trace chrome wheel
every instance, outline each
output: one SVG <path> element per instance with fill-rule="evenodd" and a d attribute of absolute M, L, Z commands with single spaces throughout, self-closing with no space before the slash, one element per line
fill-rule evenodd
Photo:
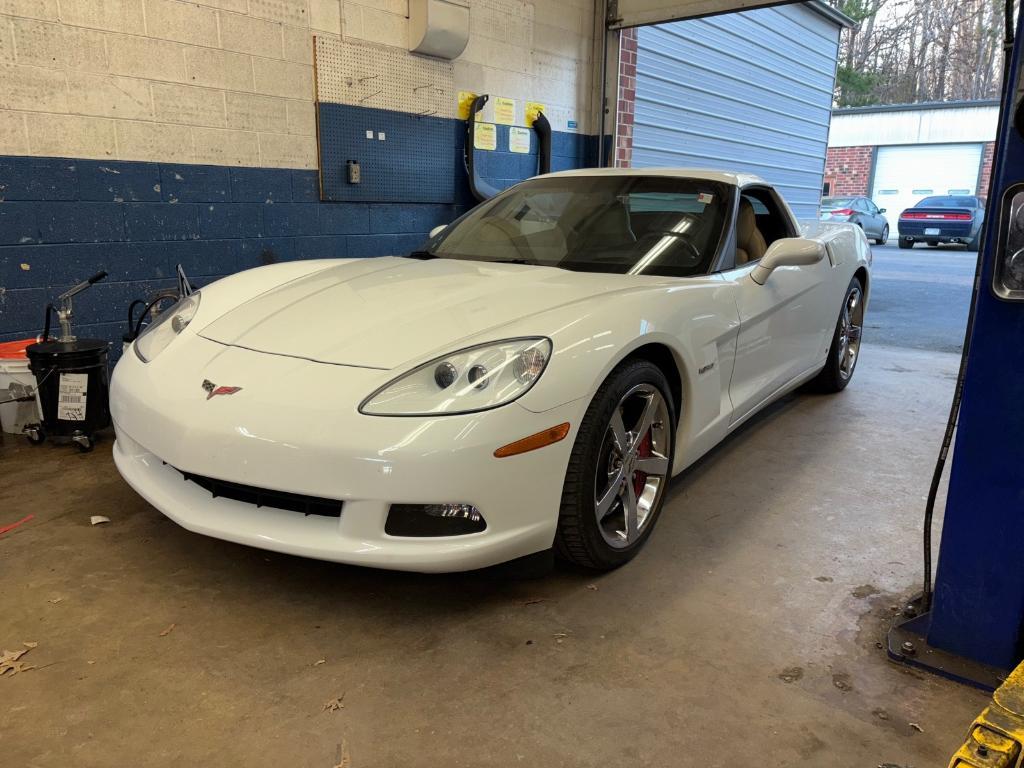
<path fill-rule="evenodd" d="M 652 518 L 669 479 L 672 432 L 670 412 L 667 402 L 657 387 L 649 384 L 639 384 L 630 389 L 621 399 L 613 411 L 606 430 L 597 464 L 594 485 L 594 507 L 599 530 L 607 543 L 617 549 L 626 547 L 637 541 Z"/>
<path fill-rule="evenodd" d="M 846 296 L 840 321 L 838 352 L 838 368 L 840 376 L 845 380 L 851 377 L 857 362 L 861 342 L 864 310 L 863 305 L 863 292 L 861 286 L 855 282 L 850 288 Z"/>

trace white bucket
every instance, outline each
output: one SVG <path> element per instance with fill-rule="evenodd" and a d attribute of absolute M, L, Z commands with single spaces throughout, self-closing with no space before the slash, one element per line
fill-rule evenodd
<path fill-rule="evenodd" d="M 35 394 L 36 384 L 35 377 L 31 372 L 27 358 L 16 359 L 0 358 L 0 431 L 13 434 L 21 434 L 25 426 L 32 424 L 38 424 L 42 421 L 38 398 Z M 22 395 L 27 392 L 31 392 L 35 395 L 31 401 L 7 402 L 11 397 Z"/>

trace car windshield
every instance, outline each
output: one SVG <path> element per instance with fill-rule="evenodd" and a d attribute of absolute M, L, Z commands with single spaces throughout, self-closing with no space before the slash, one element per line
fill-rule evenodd
<path fill-rule="evenodd" d="M 721 241 L 733 189 L 729 184 L 697 179 L 629 175 L 543 177 L 522 182 L 474 209 L 429 241 L 415 256 L 537 265 L 576 271 L 682 277 L 705 274 L 710 270 Z"/>
<path fill-rule="evenodd" d="M 847 208 L 853 205 L 856 198 L 850 197 L 832 197 L 830 198 L 823 198 L 821 202 L 821 209 L 827 209 Z"/>
<path fill-rule="evenodd" d="M 950 208 L 972 208 L 976 207 L 976 201 L 974 197 L 958 196 L 935 196 L 924 198 L 913 207 Z"/>

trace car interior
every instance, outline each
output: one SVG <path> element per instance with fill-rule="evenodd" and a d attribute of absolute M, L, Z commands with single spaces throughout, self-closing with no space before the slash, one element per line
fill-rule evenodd
<path fill-rule="evenodd" d="M 597 272 L 613 272 L 684 277 L 707 273 L 717 252 L 726 219 L 730 189 L 719 182 L 698 180 L 652 179 L 638 178 L 599 183 L 555 180 L 525 184 L 441 236 L 435 247 L 439 256 L 450 258 L 481 258 L 490 261 L 510 261 Z"/>
<path fill-rule="evenodd" d="M 794 236 L 788 217 L 783 214 L 775 197 L 770 190 L 757 187 L 749 187 L 741 193 L 736 222 L 736 250 L 735 263 L 737 267 L 756 261 L 763 257 L 768 247 L 777 239 Z"/>

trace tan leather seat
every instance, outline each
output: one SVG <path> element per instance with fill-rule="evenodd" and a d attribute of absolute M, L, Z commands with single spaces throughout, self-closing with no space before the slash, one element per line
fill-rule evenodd
<path fill-rule="evenodd" d="M 751 202 L 741 197 L 736 228 L 737 239 L 736 248 L 736 265 L 738 266 L 760 259 L 764 254 L 767 248 L 766 242 L 762 234 L 757 227 L 755 214 Z"/>

